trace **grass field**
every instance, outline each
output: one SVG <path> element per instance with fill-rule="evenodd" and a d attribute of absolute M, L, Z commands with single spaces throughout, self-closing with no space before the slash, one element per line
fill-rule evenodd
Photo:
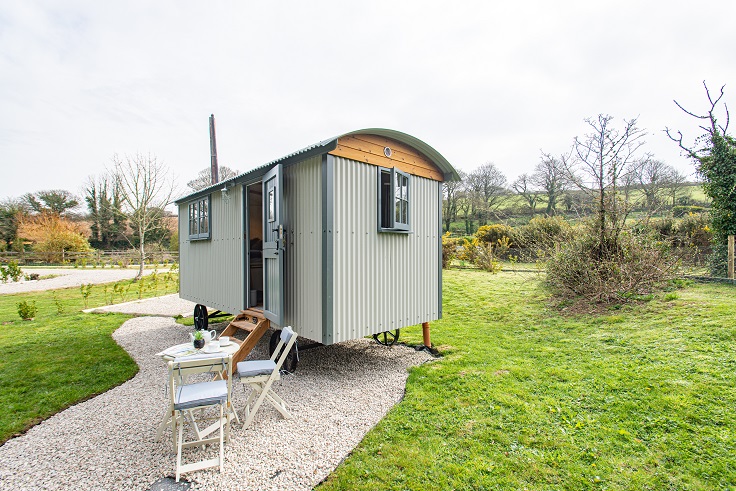
<path fill-rule="evenodd" d="M 79 287 L 49 291 L 0 296 L 0 352 L 0 443 L 4 442 L 15 434 L 71 405 L 123 383 L 137 373 L 137 366 L 124 350 L 114 342 L 110 334 L 130 316 L 115 314 L 84 314 L 85 302 Z M 128 280 L 106 285 L 94 285 L 90 287 L 87 302 L 89 308 L 136 298 L 156 296 L 178 291 L 177 275 L 168 276 L 158 275 L 157 280 L 147 277 L 138 284 Z M 20 320 L 17 310 L 17 303 L 24 301 L 35 302 L 38 312 L 33 321 Z"/>
<path fill-rule="evenodd" d="M 609 315 L 564 316 L 547 304 L 547 295 L 537 275 L 505 273 L 494 275 L 471 270 L 444 272 L 444 318 L 432 324 L 432 340 L 445 356 L 411 371 L 405 397 L 369 435 L 319 490 L 353 489 L 442 490 L 559 490 L 693 490 L 736 489 L 736 361 L 735 288 L 727 285 L 694 285 L 664 294 L 645 304 L 611 311 Z M 402 339 L 421 343 L 420 328 L 402 329 Z"/>

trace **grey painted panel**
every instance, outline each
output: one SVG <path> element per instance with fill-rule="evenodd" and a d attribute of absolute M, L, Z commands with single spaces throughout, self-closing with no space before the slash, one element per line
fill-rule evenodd
<path fill-rule="evenodd" d="M 440 240 L 437 218 L 439 213 L 438 190 L 442 183 L 412 175 L 410 187 L 411 198 L 410 211 L 411 233 L 381 233 L 377 231 L 378 199 L 376 189 L 379 167 L 336 157 L 334 175 L 334 308 L 334 342 L 349 340 L 380 332 L 439 319 L 438 288 L 440 278 L 437 266 L 440 260 L 438 244 Z"/>
<path fill-rule="evenodd" d="M 284 324 L 293 326 L 300 336 L 316 341 L 322 342 L 322 229 L 321 156 L 316 156 L 296 165 L 284 168 L 285 236 L 285 301 Z"/>
<path fill-rule="evenodd" d="M 187 202 L 179 205 L 180 264 L 180 297 L 226 312 L 236 313 L 244 308 L 243 247 L 242 215 L 243 205 L 242 187 L 236 186 L 229 189 L 228 198 L 224 200 L 221 191 L 213 191 L 211 195 L 210 225 L 212 233 L 210 240 L 188 241 Z"/>

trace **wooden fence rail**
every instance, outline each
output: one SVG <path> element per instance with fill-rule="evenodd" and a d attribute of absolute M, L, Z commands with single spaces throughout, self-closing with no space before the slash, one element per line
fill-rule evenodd
<path fill-rule="evenodd" d="M 133 264 L 139 264 L 139 254 L 137 250 L 109 251 L 96 250 L 84 252 L 63 251 L 29 252 L 16 252 L 12 251 L 0 252 L 0 262 L 14 261 L 21 265 L 73 265 L 82 267 L 93 266 L 126 267 Z M 179 259 L 179 253 L 170 251 L 151 251 L 146 253 L 145 258 L 146 264 L 170 264 L 177 263 Z"/>

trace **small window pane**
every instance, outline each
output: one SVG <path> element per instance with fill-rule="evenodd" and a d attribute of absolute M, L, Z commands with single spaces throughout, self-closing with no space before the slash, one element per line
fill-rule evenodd
<path fill-rule="evenodd" d="M 200 221 L 199 234 L 208 234 L 208 205 L 207 200 L 203 200 L 201 203 L 200 217 Z"/>
<path fill-rule="evenodd" d="M 196 204 L 189 204 L 189 235 L 193 235 L 197 234 L 197 221 Z"/>
<path fill-rule="evenodd" d="M 409 223 L 408 222 L 408 215 L 407 217 L 408 211 L 408 201 L 403 201 L 402 199 L 402 218 L 401 222 L 405 224 Z"/>

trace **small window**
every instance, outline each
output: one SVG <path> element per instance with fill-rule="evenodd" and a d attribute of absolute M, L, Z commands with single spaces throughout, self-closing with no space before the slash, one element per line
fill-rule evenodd
<path fill-rule="evenodd" d="M 387 169 L 381 168 L 379 171 L 379 230 L 389 232 L 395 231 L 402 232 L 409 232 L 410 200 L 410 196 L 409 192 L 410 184 L 410 175 L 394 169 Z"/>
<path fill-rule="evenodd" d="M 210 239 L 210 214 L 209 216 L 210 201 L 209 196 L 188 204 L 189 214 L 189 238 L 193 240 Z"/>

